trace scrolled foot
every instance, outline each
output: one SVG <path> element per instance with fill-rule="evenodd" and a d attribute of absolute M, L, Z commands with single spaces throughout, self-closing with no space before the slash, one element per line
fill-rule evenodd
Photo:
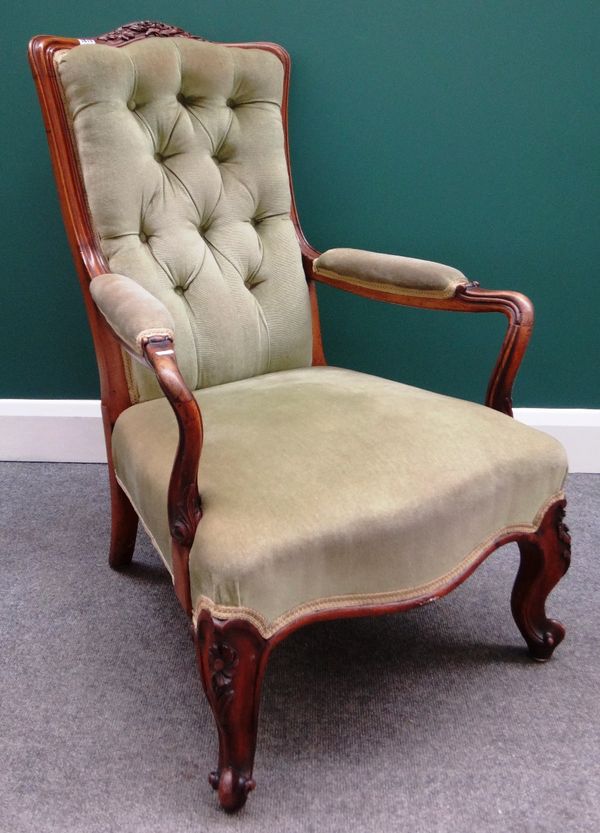
<path fill-rule="evenodd" d="M 231 767 L 227 767 L 221 771 L 214 771 L 209 774 L 209 783 L 218 793 L 220 806 L 227 812 L 236 812 L 245 805 L 248 794 L 255 789 L 256 784 L 253 778 L 244 776 Z"/>
<path fill-rule="evenodd" d="M 542 662 L 547 661 L 565 636 L 565 627 L 559 622 L 547 617 L 545 609 L 546 599 L 554 587 L 566 572 L 570 563 L 570 539 L 568 528 L 563 522 L 565 501 L 560 500 L 549 507 L 536 533 L 528 535 L 519 541 L 521 562 L 513 590 L 511 603 L 514 619 L 526 642 L 532 659 Z"/>
<path fill-rule="evenodd" d="M 558 620 L 547 619 L 545 624 L 547 629 L 540 635 L 532 629 L 529 633 L 527 640 L 529 652 L 532 658 L 539 662 L 544 662 L 550 659 L 554 650 L 564 638 L 565 634 L 565 628 Z"/>
<path fill-rule="evenodd" d="M 217 791 L 221 807 L 230 814 L 244 807 L 248 794 L 256 787 L 252 773 L 258 723 L 260 689 L 268 652 L 268 644 L 252 624 L 243 620 L 218 621 L 206 612 L 200 615 L 196 627 L 196 642 L 198 662 L 204 689 L 215 718 L 219 735 L 219 755 L 218 768 L 209 775 L 209 784 Z"/>

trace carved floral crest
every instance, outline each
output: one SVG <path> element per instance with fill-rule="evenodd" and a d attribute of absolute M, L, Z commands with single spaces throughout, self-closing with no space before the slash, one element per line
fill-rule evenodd
<path fill-rule="evenodd" d="M 178 27 L 158 21 L 139 21 L 126 24 L 112 31 L 99 36 L 94 39 L 96 43 L 104 43 L 112 45 L 118 45 L 149 37 L 171 37 L 175 36 L 186 37 L 201 40 L 205 39 L 193 35 Z"/>

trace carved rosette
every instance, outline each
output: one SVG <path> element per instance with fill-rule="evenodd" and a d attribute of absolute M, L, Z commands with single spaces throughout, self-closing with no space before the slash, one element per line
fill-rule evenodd
<path fill-rule="evenodd" d="M 233 679 L 239 662 L 238 652 L 226 642 L 221 641 L 214 644 L 209 648 L 208 657 L 209 668 L 211 679 L 211 686 L 216 699 L 216 708 L 221 717 L 234 693 Z"/>
<path fill-rule="evenodd" d="M 197 527 L 202 517 L 202 511 L 200 497 L 198 493 L 196 485 L 192 483 L 185 492 L 184 499 L 178 504 L 175 516 L 170 523 L 170 528 L 171 536 L 176 542 L 185 547 L 190 548 L 193 542 Z"/>
<path fill-rule="evenodd" d="M 200 40 L 204 39 L 193 35 L 178 27 L 158 21 L 137 21 L 122 26 L 112 31 L 95 38 L 96 43 L 102 43 L 112 45 L 119 45 L 141 39 L 152 37 L 170 37 L 177 36 Z"/>

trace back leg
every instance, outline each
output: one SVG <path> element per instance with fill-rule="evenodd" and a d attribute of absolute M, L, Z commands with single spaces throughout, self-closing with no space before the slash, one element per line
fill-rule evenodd
<path fill-rule="evenodd" d="M 528 646 L 531 656 L 538 661 L 547 661 L 565 634 L 565 629 L 561 623 L 547 617 L 544 604 L 551 591 L 566 572 L 570 563 L 571 541 L 568 529 L 564 522 L 566 500 L 561 499 L 548 508 L 537 531 L 522 538 L 519 542 L 521 561 L 511 596 L 511 606 L 514 619 Z"/>
<path fill-rule="evenodd" d="M 138 516 L 127 496 L 116 479 L 112 464 L 109 462 L 109 474 L 111 505 L 111 536 L 109 554 L 109 563 L 112 568 L 118 570 L 123 569 L 131 563 L 135 546 L 138 524 Z"/>

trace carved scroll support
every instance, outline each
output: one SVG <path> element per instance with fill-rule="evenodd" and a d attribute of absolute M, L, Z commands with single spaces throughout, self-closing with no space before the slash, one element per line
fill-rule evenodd
<path fill-rule="evenodd" d="M 185 611 L 191 616 L 192 608 L 189 575 L 189 554 L 202 513 L 201 502 L 197 484 L 200 455 L 203 441 L 203 428 L 200 410 L 196 401 L 182 377 L 177 365 L 173 343 L 170 339 L 153 338 L 144 344 L 144 358 L 155 371 L 159 383 L 174 412 L 179 427 L 179 441 L 170 479 L 168 494 L 168 514 L 172 545 L 172 554 L 175 592 Z"/>
<path fill-rule="evenodd" d="M 241 620 L 222 621 L 214 619 L 207 613 L 202 613 L 195 630 L 197 659 L 204 689 L 216 722 L 219 736 L 219 767 L 209 775 L 209 783 L 217 791 L 221 807 L 228 812 L 234 812 L 244 806 L 248 794 L 256 787 L 252 774 L 257 734 L 260 691 L 268 654 L 268 643 L 251 623 Z"/>
<path fill-rule="evenodd" d="M 375 285 L 357 285 L 338 276 L 332 277 L 315 270 L 314 259 L 320 254 L 305 239 L 297 227 L 303 255 L 303 262 L 309 286 L 314 282 L 327 284 L 363 297 L 399 305 L 435 310 L 482 313 L 499 312 L 508 318 L 508 327 L 488 383 L 485 401 L 485 405 L 512 417 L 512 388 L 531 336 L 534 322 L 534 312 L 532 302 L 519 292 L 482 289 L 477 281 L 462 284 L 457 287 L 454 295 L 448 298 L 434 298 L 423 295 L 403 294 L 401 290 L 387 291 Z M 315 356 L 317 365 L 325 361 L 320 346 Z"/>
<path fill-rule="evenodd" d="M 511 604 L 514 619 L 526 642 L 533 658 L 539 661 L 547 661 L 564 637 L 566 628 L 559 622 L 548 618 L 545 609 L 546 598 L 569 568 L 571 553 L 571 541 L 568 528 L 564 522 L 566 500 L 560 500 L 553 504 L 546 513 L 537 532 L 519 539 L 521 562 L 512 593 Z"/>
<path fill-rule="evenodd" d="M 508 327 L 488 385 L 485 402 L 487 406 L 506 414 L 512 417 L 512 390 L 516 376 L 530 339 L 534 322 L 534 312 L 532 303 L 527 297 L 518 292 L 481 289 L 477 281 L 457 288 L 455 300 L 467 312 L 501 312 L 508 320 Z"/>

